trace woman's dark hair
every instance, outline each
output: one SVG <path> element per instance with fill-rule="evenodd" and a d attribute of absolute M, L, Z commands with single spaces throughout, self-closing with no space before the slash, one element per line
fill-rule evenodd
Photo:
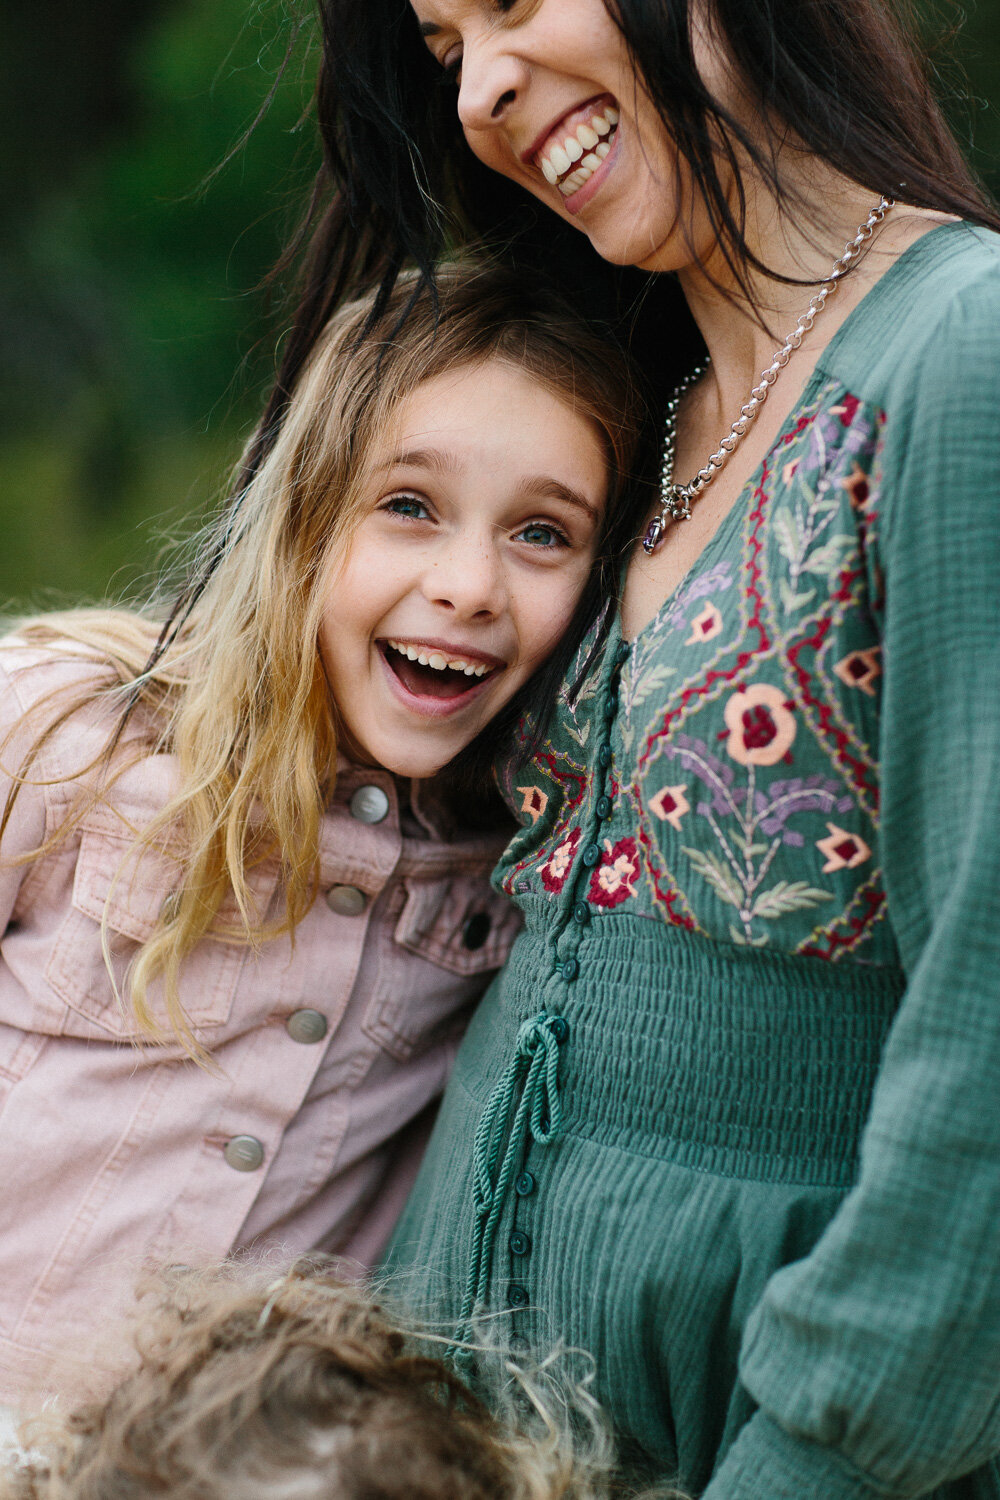
<path fill-rule="evenodd" d="M 697 335 L 674 279 L 611 266 L 599 259 L 584 237 L 516 185 L 480 164 L 465 144 L 457 118 L 454 83 L 429 54 L 408 0 L 319 0 L 323 47 L 317 104 L 324 154 L 307 229 L 300 299 L 262 431 L 275 422 L 303 360 L 330 312 L 352 288 L 380 285 L 385 295 L 404 264 L 416 265 L 428 278 L 446 246 L 481 243 L 533 277 L 547 272 L 581 309 L 620 322 L 651 378 L 669 391 L 698 355 Z M 1000 213 L 970 169 L 935 97 L 930 60 L 922 46 L 915 0 L 705 0 L 709 22 L 740 71 L 760 119 L 773 122 L 775 138 L 754 139 L 707 93 L 696 68 L 691 39 L 692 15 L 701 0 L 604 0 L 672 137 L 701 190 L 738 283 L 759 266 L 744 240 L 741 190 L 731 206 L 719 175 L 719 140 L 725 156 L 742 150 L 787 204 L 790 191 L 776 179 L 773 148 L 777 131 L 787 132 L 849 179 L 871 190 L 1000 230 Z M 497 0 L 504 11 L 520 0 Z"/>

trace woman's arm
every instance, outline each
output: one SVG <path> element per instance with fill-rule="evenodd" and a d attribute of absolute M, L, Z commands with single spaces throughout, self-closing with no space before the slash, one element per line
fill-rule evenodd
<path fill-rule="evenodd" d="M 1000 256 L 996 271 L 956 298 L 914 367 L 900 371 L 901 417 L 888 413 L 881 552 L 885 576 L 882 847 L 889 909 L 908 979 L 906 995 L 887 1044 L 862 1149 L 859 1180 L 811 1255 L 774 1275 L 746 1331 L 740 1377 L 761 1408 L 742 1431 L 703 1500 L 853 1500 L 920 1496 L 982 1464 L 1000 1451 Z"/>

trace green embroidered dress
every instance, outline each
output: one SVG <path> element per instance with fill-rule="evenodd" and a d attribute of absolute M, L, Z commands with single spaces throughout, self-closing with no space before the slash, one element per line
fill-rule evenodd
<path fill-rule="evenodd" d="M 471 1025 L 391 1259 L 431 1313 L 464 1328 L 471 1305 L 507 1311 L 512 1334 L 544 1347 L 557 1336 L 594 1354 L 599 1395 L 647 1470 L 715 1500 L 856 1500 L 923 1495 L 980 1500 L 1000 1498 L 1000 937 L 1000 238 L 953 224 L 930 233 L 900 259 L 837 332 L 772 452 L 687 579 L 631 645 L 613 630 L 575 701 L 564 694 L 541 753 L 508 777 L 504 790 L 523 823 L 494 877 L 524 912 L 525 930 Z"/>

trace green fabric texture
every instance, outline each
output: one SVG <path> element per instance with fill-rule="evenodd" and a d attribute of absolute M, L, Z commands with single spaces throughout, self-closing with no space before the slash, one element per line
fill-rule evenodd
<path fill-rule="evenodd" d="M 560 1338 L 594 1356 L 597 1389 L 639 1470 L 715 1500 L 1000 1499 L 1000 919 L 1000 239 L 957 224 L 929 233 L 896 263 L 839 329 L 769 456 L 686 580 L 632 644 L 613 625 L 575 697 L 565 689 L 539 754 L 502 778 L 521 825 L 495 876 L 525 914 L 525 931 L 473 1020 L 389 1263 L 424 1310 L 456 1328 L 474 1306 L 540 1349 Z"/>

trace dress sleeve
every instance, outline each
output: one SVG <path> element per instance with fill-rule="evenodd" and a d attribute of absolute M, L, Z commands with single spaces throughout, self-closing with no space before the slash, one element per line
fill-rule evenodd
<path fill-rule="evenodd" d="M 887 411 L 879 549 L 885 579 L 881 845 L 890 914 L 907 978 L 905 996 L 887 1042 L 863 1140 L 858 1181 L 810 1255 L 773 1276 L 746 1329 L 739 1374 L 759 1409 L 739 1434 L 704 1495 L 704 1500 L 868 1500 L 923 1496 L 995 1458 L 1000 1448 L 1000 277 L 995 271 L 956 295 L 922 352 L 902 370 Z M 991 1485 L 968 1495 L 1000 1495 L 1000 1469 Z"/>

